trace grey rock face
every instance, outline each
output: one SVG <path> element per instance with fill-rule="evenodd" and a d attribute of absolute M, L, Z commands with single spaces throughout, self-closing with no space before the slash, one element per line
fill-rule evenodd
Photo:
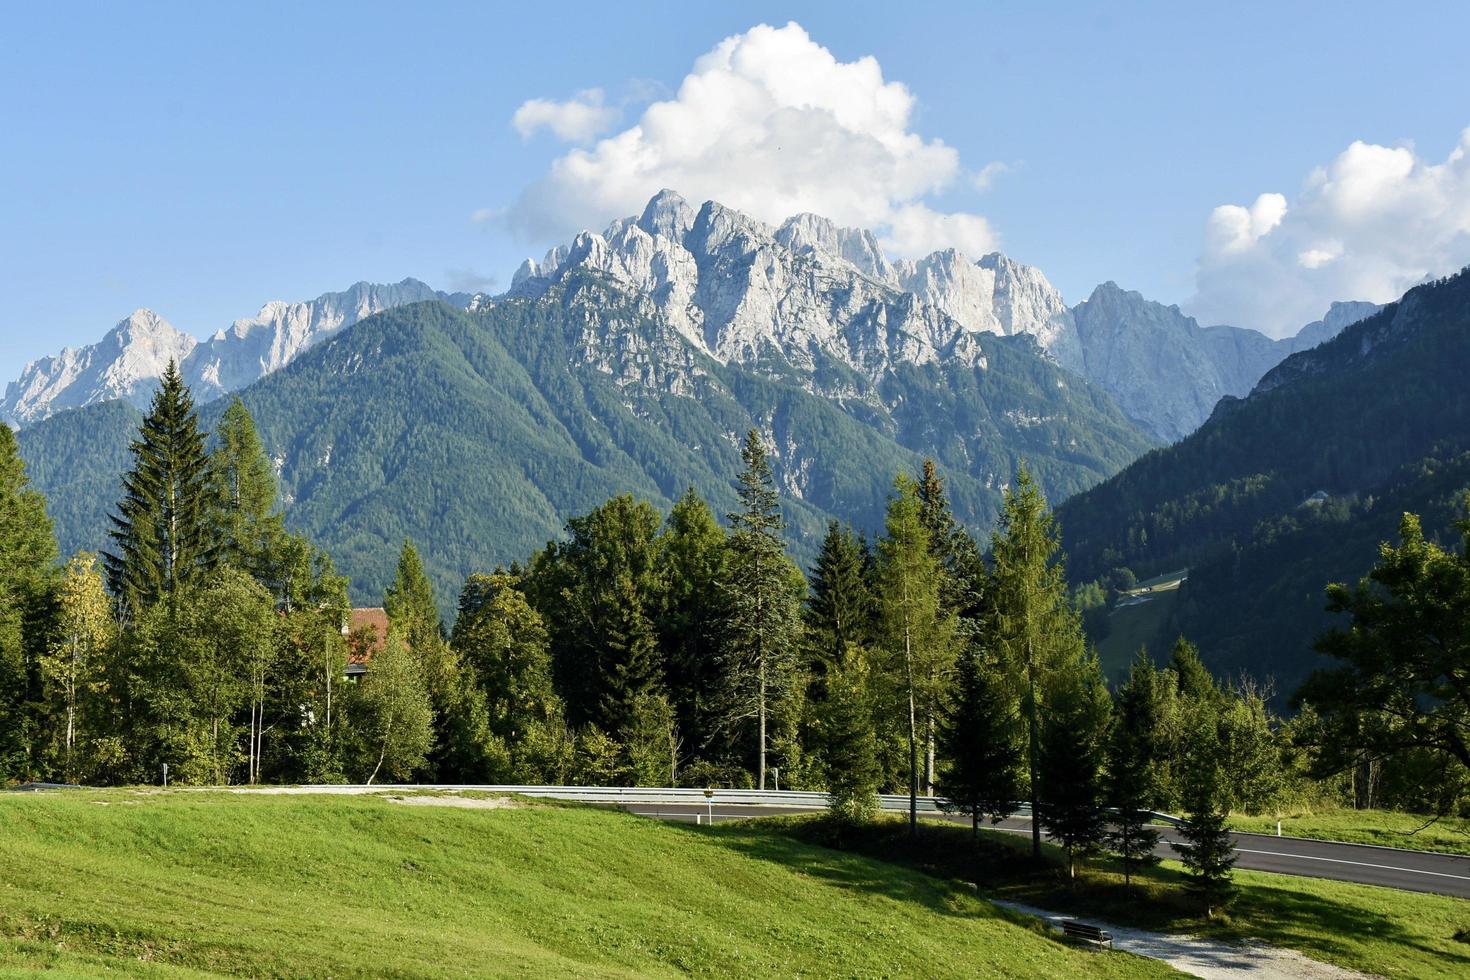
<path fill-rule="evenodd" d="M 483 298 L 443 294 L 416 280 L 406 279 L 396 284 L 380 285 L 361 282 L 342 292 L 326 293 L 309 302 L 268 302 L 255 317 L 239 320 L 202 343 L 180 331 L 150 310 L 139 310 L 113 328 L 99 343 L 33 361 L 16 381 L 9 384 L 0 403 L 0 421 L 20 428 L 67 409 L 120 398 L 145 407 L 169 362 L 174 360 L 201 403 L 242 387 L 284 366 L 306 349 L 363 318 L 389 308 L 439 298 L 463 306 L 474 305 Z"/>

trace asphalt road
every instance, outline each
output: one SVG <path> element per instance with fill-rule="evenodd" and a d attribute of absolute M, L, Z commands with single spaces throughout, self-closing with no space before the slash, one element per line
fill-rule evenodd
<path fill-rule="evenodd" d="M 1470 857 L 1287 837 L 1247 834 L 1233 834 L 1238 854 L 1236 868 L 1344 881 L 1470 898 Z M 667 803 L 653 804 L 627 803 L 622 808 L 638 815 L 687 822 L 703 822 L 709 810 L 704 804 Z M 715 803 L 712 809 L 715 822 L 752 817 L 813 812 L 811 808 L 765 805 Z M 988 828 L 1021 834 L 1030 834 L 1029 818 L 1012 818 Z M 1179 837 L 1173 828 L 1160 828 L 1164 840 L 1157 852 L 1168 859 L 1179 857 L 1166 843 Z M 968 823 L 967 818 L 921 813 L 922 819 Z"/>

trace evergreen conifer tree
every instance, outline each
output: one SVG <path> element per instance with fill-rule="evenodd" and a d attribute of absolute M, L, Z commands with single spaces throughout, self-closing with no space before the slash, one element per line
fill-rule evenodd
<path fill-rule="evenodd" d="M 1056 666 L 1048 683 L 1038 756 L 1039 798 L 1037 820 L 1050 838 L 1061 843 L 1067 853 L 1069 878 L 1075 879 L 1077 857 L 1096 851 L 1105 839 L 1107 829 L 1102 772 L 1112 704 L 1095 654 L 1086 653 Z"/>
<path fill-rule="evenodd" d="M 1108 847 L 1119 856 L 1124 869 L 1126 886 L 1138 867 L 1156 864 L 1160 858 L 1154 853 L 1160 834 L 1148 826 L 1157 791 L 1160 728 L 1158 686 L 1158 674 L 1146 652 L 1140 651 L 1126 682 L 1118 692 L 1115 721 L 1109 745 L 1107 791 L 1109 803 L 1114 810 L 1113 828 L 1108 837 Z"/>
<path fill-rule="evenodd" d="M 215 446 L 210 459 L 212 488 L 220 535 L 219 559 L 250 574 L 285 602 L 281 550 L 286 533 L 282 517 L 276 510 L 277 489 L 275 475 L 261 443 L 252 417 L 239 398 L 235 398 L 225 411 L 214 433 Z"/>
<path fill-rule="evenodd" d="M 874 816 L 878 807 L 877 792 L 881 776 L 873 720 L 873 706 L 869 690 L 869 669 L 861 651 L 855 650 L 828 673 L 826 699 L 819 705 L 822 761 L 829 798 L 829 810 L 838 819 L 847 823 L 866 822 Z"/>
<path fill-rule="evenodd" d="M 664 586 L 656 617 L 656 628 L 665 663 L 668 693 L 674 708 L 680 733 L 696 743 L 709 737 L 715 726 L 714 710 L 720 694 L 719 650 L 728 602 L 728 564 L 727 535 L 707 503 L 691 488 L 673 505 L 657 541 L 658 578 Z"/>
<path fill-rule="evenodd" d="M 1181 856 L 1190 889 L 1201 899 L 1206 916 L 1211 918 L 1229 904 L 1235 893 L 1232 871 L 1236 857 L 1228 826 L 1228 815 L 1224 804 L 1225 790 L 1218 735 L 1213 727 L 1195 733 L 1188 756 L 1188 768 L 1184 779 L 1183 796 L 1186 815 L 1179 828 L 1184 843 L 1171 843 L 1171 847 Z"/>
<path fill-rule="evenodd" d="M 781 535 L 785 526 L 767 451 L 758 433 L 752 428 L 741 451 L 745 467 L 736 486 L 741 508 L 728 515 L 733 531 L 729 539 L 730 567 L 724 659 L 730 702 L 729 721 L 754 721 L 758 788 L 766 789 L 773 703 L 790 691 L 799 621 L 799 597 L 793 587 L 793 567 L 787 557 Z"/>
<path fill-rule="evenodd" d="M 873 598 L 864 575 L 864 558 L 861 547 L 850 526 L 844 527 L 834 520 L 829 524 L 815 565 L 812 569 L 804 619 L 806 640 L 815 662 L 840 668 L 852 649 L 867 642 L 871 631 L 873 612 Z"/>
<path fill-rule="evenodd" d="M 929 548 L 928 535 L 921 519 L 916 484 L 902 473 L 895 481 L 896 494 L 891 498 L 885 524 L 885 536 L 879 543 L 878 569 L 880 622 L 892 665 L 889 673 L 894 679 L 906 716 L 909 757 L 910 834 L 917 834 L 917 797 L 919 789 L 919 746 L 925 734 L 920 721 L 936 707 L 942 681 L 953 657 L 954 618 L 945 614 L 940 603 L 942 573 Z"/>
<path fill-rule="evenodd" d="M 990 545 L 995 567 L 990 583 L 992 597 L 987 604 L 993 617 L 994 641 L 1020 693 L 1027 775 L 1033 813 L 1040 808 L 1039 760 L 1045 685 L 1054 666 L 1079 657 L 1083 646 L 1080 622 L 1070 602 L 1061 561 L 1053 561 L 1059 549 L 1059 534 L 1041 491 L 1023 465 L 1018 472 L 1016 485 L 1006 491 L 999 525 Z M 1032 821 L 1032 857 L 1041 859 L 1041 824 Z"/>
<path fill-rule="evenodd" d="M 997 822 L 1012 812 L 1022 792 L 1021 726 L 1016 700 L 1005 681 L 1003 666 L 984 656 L 977 642 L 967 642 L 957 659 L 954 686 L 939 722 L 939 748 L 949 767 L 941 771 L 937 789 L 946 812 L 966 813 L 972 817 L 972 831 L 977 832 L 982 814 Z"/>
<path fill-rule="evenodd" d="M 198 584 L 215 564 L 219 547 L 210 483 L 210 465 L 193 400 L 175 364 L 171 361 L 131 448 L 133 466 L 123 477 L 124 495 L 111 519 L 112 550 L 103 555 L 109 587 L 127 618 L 134 617 L 156 602 L 174 597 L 181 589 Z"/>

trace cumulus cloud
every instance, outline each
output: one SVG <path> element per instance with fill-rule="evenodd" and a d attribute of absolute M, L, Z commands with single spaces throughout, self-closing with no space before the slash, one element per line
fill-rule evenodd
<path fill-rule="evenodd" d="M 529 138 L 542 129 L 550 130 L 559 139 L 572 142 L 586 142 L 614 127 L 621 113 L 616 107 L 606 105 L 604 92 L 596 87 L 578 92 L 574 98 L 561 102 L 539 98 L 526 101 L 516 110 L 511 123 L 523 138 Z"/>
<path fill-rule="evenodd" d="M 997 236 L 981 215 L 934 211 L 925 199 L 975 178 L 962 168 L 958 153 L 938 139 L 926 140 L 910 128 L 916 99 L 902 83 L 887 80 L 872 56 L 843 63 L 794 22 L 780 28 L 761 25 L 726 39 L 698 59 L 673 96 L 650 104 L 635 124 L 586 148 L 574 148 L 562 156 L 507 209 L 485 213 L 530 240 L 554 240 L 638 211 L 657 190 L 669 186 L 696 203 L 712 198 L 773 223 L 800 212 L 816 212 L 841 223 L 876 229 L 892 253 L 906 257 L 953 245 L 975 254 L 994 248 Z"/>
<path fill-rule="evenodd" d="M 1429 162 L 1408 146 L 1390 147 L 1358 141 L 1309 175 L 1293 201 L 1280 194 L 1261 194 L 1251 206 L 1224 205 L 1215 209 L 1207 221 L 1191 312 L 1205 322 L 1255 327 L 1273 335 L 1287 335 L 1322 315 L 1334 300 L 1393 301 L 1419 281 L 1452 272 L 1470 262 L 1470 129 L 1463 131 L 1458 144 L 1442 162 Z"/>

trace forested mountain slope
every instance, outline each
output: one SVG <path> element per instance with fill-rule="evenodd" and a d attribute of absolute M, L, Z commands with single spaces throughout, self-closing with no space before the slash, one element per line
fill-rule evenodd
<path fill-rule="evenodd" d="M 466 573 L 523 557 L 559 533 L 565 520 L 622 491 L 649 497 L 662 506 L 693 485 L 721 511 L 732 508 L 740 439 L 750 427 L 760 430 L 773 450 L 795 553 L 806 560 L 829 516 L 876 528 L 894 475 L 933 454 L 947 473 L 956 510 L 969 523 L 987 527 L 1018 462 L 1025 457 L 1053 497 L 1061 498 L 1107 477 L 1148 446 L 1148 438 L 1107 398 L 1042 357 L 1029 337 L 985 337 L 983 356 L 969 363 L 900 364 L 871 378 L 832 358 L 796 366 L 775 355 L 749 364 L 721 363 L 691 343 L 639 291 L 591 272 L 577 270 L 535 298 L 505 299 L 468 314 L 441 302 L 404 306 L 366 319 L 241 392 L 279 469 L 289 524 L 332 552 L 362 602 L 380 598 L 405 535 L 418 541 L 446 604 Z M 110 404 L 58 415 L 19 434 L 36 483 L 51 499 L 64 549 L 100 547 L 137 414 L 125 406 Z M 217 402 L 203 408 L 203 424 L 211 428 L 224 406 Z"/>
<path fill-rule="evenodd" d="M 1073 579 L 1085 582 L 1124 566 L 1143 577 L 1170 569 L 1192 568 L 1176 611 L 1158 641 L 1182 631 L 1201 644 L 1205 657 L 1217 670 L 1275 674 L 1285 690 L 1312 666 L 1311 639 L 1324 623 L 1322 588 L 1331 579 L 1355 579 L 1373 563 L 1375 542 L 1391 537 L 1403 510 L 1425 511 L 1427 528 L 1447 529 L 1457 492 L 1470 483 L 1470 383 L 1470 271 L 1419 288 L 1320 347 L 1294 355 L 1266 375 L 1248 398 L 1224 400 L 1201 429 L 1175 446 L 1153 451 L 1107 482 L 1066 502 L 1058 511 Z"/>

